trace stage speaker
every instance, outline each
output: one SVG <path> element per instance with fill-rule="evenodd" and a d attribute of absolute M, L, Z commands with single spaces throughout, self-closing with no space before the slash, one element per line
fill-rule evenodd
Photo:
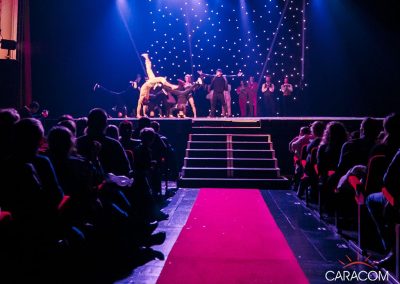
<path fill-rule="evenodd" d="M 19 78 L 20 74 L 19 69 L 19 62 L 15 60 L 5 59 L 0 59 L 0 108 L 6 108 L 11 107 L 18 108 L 20 107 L 19 92 Z"/>

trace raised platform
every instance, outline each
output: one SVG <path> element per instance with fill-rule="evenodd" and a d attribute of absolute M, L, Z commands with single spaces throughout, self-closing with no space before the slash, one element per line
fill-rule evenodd
<path fill-rule="evenodd" d="M 244 152 L 239 151 L 241 146 L 238 142 L 243 141 L 243 137 L 239 135 L 234 136 L 232 143 L 233 150 L 239 150 L 233 152 L 236 157 L 246 159 L 244 160 L 236 159 L 234 167 L 242 167 L 251 163 L 256 167 L 271 165 L 272 161 L 268 161 L 268 159 L 277 159 L 277 168 L 280 168 L 280 174 L 284 176 L 292 174 L 292 156 L 288 150 L 288 144 L 299 131 L 300 127 L 309 125 L 316 120 L 322 121 L 327 123 L 330 121 L 340 121 L 345 125 L 349 132 L 359 130 L 360 124 L 363 117 L 312 117 L 269 117 L 235 118 L 185 118 L 181 119 L 175 118 L 152 118 L 160 123 L 161 127 L 161 133 L 168 137 L 171 144 L 175 147 L 179 168 L 183 167 L 190 134 L 194 131 L 199 135 L 193 135 L 192 143 L 198 145 L 196 153 L 187 162 L 190 167 L 203 163 L 197 158 L 201 158 L 204 153 L 203 148 L 209 148 L 207 143 L 197 143 L 199 142 L 208 142 L 210 135 L 221 133 L 221 128 L 225 128 L 224 132 L 230 132 L 240 134 L 240 129 L 244 124 L 248 134 L 254 133 L 259 134 L 257 128 L 260 126 L 264 134 L 268 134 L 273 137 L 275 156 L 267 157 L 262 161 L 257 161 L 257 151 L 252 158 L 251 155 L 244 158 L 239 156 Z M 250 143 L 253 150 L 261 150 L 256 142 L 261 138 L 256 135 L 253 138 L 247 134 L 245 142 Z M 213 151 L 214 164 L 221 165 L 225 163 L 223 155 L 221 151 Z M 225 147 L 225 143 L 218 143 L 218 134 L 213 139 L 213 149 L 217 149 L 221 147 Z M 126 118 L 110 118 L 108 122 L 117 125 L 122 121 Z M 49 119 L 45 121 L 45 128 L 48 129 L 55 124 L 55 120 Z M 135 125 L 137 124 L 137 118 L 127 118 Z M 219 142 L 223 142 L 225 138 L 224 136 L 219 136 Z M 203 123 L 210 124 L 207 128 L 202 127 Z M 208 134 L 205 139 L 202 134 Z"/>
<path fill-rule="evenodd" d="M 271 137 L 261 126 L 261 120 L 196 120 L 192 122 L 191 132 L 187 145 L 185 158 L 179 183 L 183 187 L 200 187 L 249 188 L 288 188 L 288 180 L 280 174 L 280 170 L 276 158 Z"/>
<path fill-rule="evenodd" d="M 161 124 L 161 133 L 167 136 L 177 152 L 178 159 L 181 168 L 183 166 L 189 135 L 194 127 L 201 134 L 202 131 L 207 131 L 197 124 L 211 122 L 214 127 L 223 127 L 230 126 L 240 127 L 240 125 L 247 124 L 245 128 L 249 129 L 248 124 L 253 122 L 253 127 L 259 124 L 265 133 L 269 134 L 273 137 L 275 154 L 278 159 L 278 166 L 282 175 L 292 175 L 292 157 L 288 150 L 288 144 L 299 131 L 300 127 L 304 126 L 308 126 L 314 121 L 319 120 L 327 123 L 330 121 L 340 121 L 345 125 L 349 132 L 359 130 L 360 124 L 363 117 L 314 117 L 309 116 L 305 117 L 263 117 L 241 118 L 195 118 L 197 119 L 187 118 L 182 119 L 174 118 L 153 118 Z M 110 119 L 110 123 L 117 124 L 126 119 Z M 137 119 L 128 118 L 135 124 Z M 217 132 L 220 130 L 216 128 L 210 130 Z"/>

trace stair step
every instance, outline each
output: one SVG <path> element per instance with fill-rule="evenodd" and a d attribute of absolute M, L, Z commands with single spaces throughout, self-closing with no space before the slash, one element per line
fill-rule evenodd
<path fill-rule="evenodd" d="M 251 159 L 247 158 L 238 158 L 236 159 L 232 159 L 233 167 L 242 168 L 277 168 L 277 159 L 259 159 L 255 158 Z M 228 162 L 228 158 L 190 158 L 186 157 L 185 160 L 185 167 L 205 167 L 209 166 L 216 167 L 227 167 Z"/>
<path fill-rule="evenodd" d="M 235 149 L 243 149 L 243 150 L 247 149 L 252 150 L 252 149 L 267 150 L 271 150 L 271 142 L 261 142 L 255 141 L 257 142 L 251 141 L 252 142 L 244 141 L 236 141 L 232 142 L 232 148 Z M 226 149 L 227 147 L 227 142 L 225 141 L 189 141 L 187 145 L 188 149 L 208 149 L 212 147 L 218 149 Z"/>
<path fill-rule="evenodd" d="M 237 179 L 215 178 L 209 178 L 205 179 L 199 178 L 181 178 L 178 182 L 178 187 L 183 188 L 246 188 L 269 189 L 289 189 L 289 181 L 284 177 L 280 178 L 272 179 Z"/>
<path fill-rule="evenodd" d="M 192 126 L 195 127 L 207 126 L 208 127 L 238 127 L 260 127 L 261 123 L 260 120 L 244 119 L 246 120 L 237 119 L 233 120 L 228 118 L 226 119 L 216 118 L 211 120 L 209 119 L 197 119 L 192 122 Z"/>
<path fill-rule="evenodd" d="M 192 133 L 197 134 L 263 134 L 263 130 L 259 127 L 192 127 Z"/>
<path fill-rule="evenodd" d="M 279 177 L 279 169 L 275 168 L 224 168 L 206 167 L 208 168 L 202 167 L 182 167 L 183 177 L 188 178 L 249 178 L 275 178 Z"/>
<path fill-rule="evenodd" d="M 252 141 L 267 142 L 271 142 L 271 140 L 270 135 L 266 134 L 233 134 L 232 137 L 232 141 Z M 225 141 L 227 140 L 226 136 L 228 135 L 226 134 L 190 134 L 189 140 L 192 141 Z"/>
<path fill-rule="evenodd" d="M 228 151 L 225 149 L 186 149 L 186 157 L 190 157 L 197 158 L 201 157 L 206 158 L 228 158 Z M 231 150 L 233 158 L 263 158 L 270 159 L 275 158 L 275 150 L 243 150 L 235 149 Z"/>

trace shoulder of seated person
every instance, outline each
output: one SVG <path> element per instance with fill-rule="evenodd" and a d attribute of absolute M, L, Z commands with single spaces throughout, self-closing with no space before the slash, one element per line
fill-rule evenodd
<path fill-rule="evenodd" d="M 46 156 L 41 154 L 39 154 L 35 156 L 34 160 L 35 162 L 46 163 L 50 164 L 51 163 L 50 159 Z"/>
<path fill-rule="evenodd" d="M 87 141 L 89 138 L 87 134 L 85 134 L 81 136 L 76 138 L 76 142 L 79 143 L 84 142 L 82 141 Z"/>
<path fill-rule="evenodd" d="M 105 141 L 108 143 L 112 144 L 116 144 L 114 145 L 118 144 L 120 145 L 121 143 L 117 140 L 113 138 L 106 136 L 104 136 L 103 139 Z"/>
<path fill-rule="evenodd" d="M 326 144 L 320 144 L 319 146 L 319 150 L 324 150 L 329 146 Z"/>
<path fill-rule="evenodd" d="M 87 160 L 83 157 L 79 155 L 72 155 L 68 158 L 68 162 L 69 161 L 73 163 L 86 163 L 89 161 Z"/>
<path fill-rule="evenodd" d="M 5 177 L 9 174 L 13 172 L 23 173 L 30 172 L 35 172 L 35 168 L 33 164 L 32 163 L 24 162 L 20 162 L 16 161 L 12 158 L 6 160 L 1 164 L 0 169 L 0 176 L 4 176 Z"/>

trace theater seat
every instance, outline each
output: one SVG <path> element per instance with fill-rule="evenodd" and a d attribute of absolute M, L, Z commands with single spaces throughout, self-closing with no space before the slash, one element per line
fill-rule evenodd
<path fill-rule="evenodd" d="M 0 214 L 0 227 L 2 224 L 6 224 L 10 222 L 11 220 L 12 222 L 12 214 L 10 212 L 6 211 L 1 211 Z"/>
<path fill-rule="evenodd" d="M 134 155 L 133 151 L 129 150 L 125 150 L 125 152 L 129 161 L 131 168 L 132 170 L 134 166 Z"/>
<path fill-rule="evenodd" d="M 306 165 L 307 153 L 307 146 L 309 145 L 303 145 L 301 151 L 300 159 L 301 161 L 301 165 L 303 168 L 304 169 Z"/>
<path fill-rule="evenodd" d="M 349 183 L 353 188 L 355 192 L 355 199 L 358 208 L 357 212 L 358 230 L 358 246 L 363 249 L 369 246 L 368 240 L 369 234 L 368 230 L 372 223 L 371 222 L 370 217 L 365 204 L 365 200 L 370 194 L 382 191 L 384 193 L 388 194 L 387 190 L 383 189 L 383 178 L 388 166 L 388 161 L 384 155 L 376 155 L 371 157 L 368 164 L 367 175 L 365 186 L 363 186 L 361 182 L 357 177 L 353 176 L 349 176 Z"/>
<path fill-rule="evenodd" d="M 70 204 L 71 197 L 67 195 L 64 195 L 63 198 L 59 204 L 57 210 L 58 208 L 59 213 L 63 213 L 67 209 L 69 202 Z"/>

